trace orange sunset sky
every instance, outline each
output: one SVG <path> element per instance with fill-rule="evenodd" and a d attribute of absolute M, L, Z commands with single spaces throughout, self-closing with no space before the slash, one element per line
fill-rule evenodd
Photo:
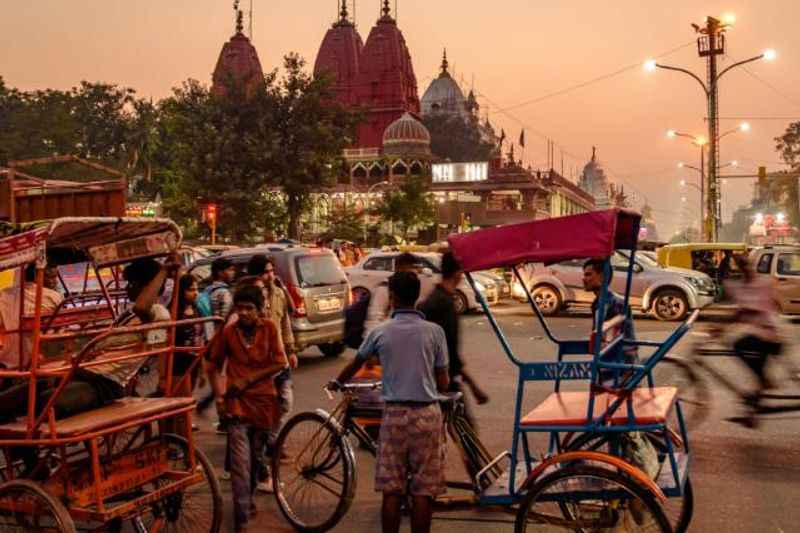
<path fill-rule="evenodd" d="M 728 34 L 728 56 L 722 59 L 722 67 L 774 47 L 778 54 L 776 62 L 759 62 L 729 73 L 721 84 L 720 116 L 748 118 L 752 131 L 726 137 L 721 147 L 721 161 L 738 160 L 742 171 L 754 171 L 760 163 L 775 171 L 782 168 L 772 139 L 781 133 L 792 119 L 800 121 L 800 3 L 796 0 L 664 1 L 642 0 L 556 1 L 512 0 L 399 0 L 397 18 L 412 53 L 420 97 L 438 70 L 443 47 L 447 47 L 449 61 L 468 89 L 473 82 L 484 112 L 516 142 L 524 123 L 527 143 L 525 159 L 535 167 L 545 167 L 547 137 L 557 142 L 556 167 L 560 171 L 562 151 L 567 178 L 580 171 L 595 145 L 611 179 L 624 185 L 638 207 L 646 200 L 653 207 L 662 237 L 670 235 L 686 217 L 698 218 L 698 192 L 680 188 L 680 178 L 697 179 L 693 173 L 676 168 L 679 160 L 697 164 L 698 150 L 682 140 L 668 140 L 664 133 L 670 128 L 704 134 L 705 101 L 699 87 L 688 76 L 662 71 L 647 75 L 640 66 L 646 59 L 686 45 L 659 61 L 690 68 L 703 77 L 704 65 L 697 56 L 691 24 L 707 16 L 734 12 L 738 22 Z M 23 89 L 68 88 L 83 80 L 111 82 L 135 88 L 140 95 L 161 98 L 188 77 L 208 82 L 221 46 L 232 35 L 235 17 L 229 0 L 0 0 L 0 74 L 8 85 Z M 254 42 L 265 70 L 278 67 L 285 52 L 296 51 L 307 59 L 311 67 L 324 33 L 335 18 L 337 0 L 253 0 Z M 740 180 L 723 185 L 723 210 L 726 220 L 735 207 L 750 200 L 752 181 Z M 355 19 L 364 40 L 379 14 L 380 0 L 358 0 Z M 613 73 L 617 74 L 557 96 L 543 97 Z M 722 130 L 736 127 L 741 119 L 722 119 Z M 688 207 L 682 210 L 681 196 L 686 196 Z M 241 1 L 246 12 L 250 0 Z"/>

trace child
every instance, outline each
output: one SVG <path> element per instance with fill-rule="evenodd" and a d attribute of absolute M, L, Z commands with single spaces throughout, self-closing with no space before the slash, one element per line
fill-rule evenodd
<path fill-rule="evenodd" d="M 178 288 L 178 301 L 177 320 L 187 320 L 201 317 L 196 305 L 199 292 L 197 282 L 193 275 L 186 273 L 179 279 Z M 203 324 L 198 324 L 180 326 L 176 328 L 175 346 L 183 348 L 200 347 L 204 344 L 204 333 Z M 184 352 L 176 352 L 173 364 L 173 383 L 179 382 L 190 368 L 195 358 L 195 354 Z M 191 394 L 200 367 L 196 364 L 186 388 L 183 392 L 187 394 Z"/>
<path fill-rule="evenodd" d="M 269 431 L 278 420 L 279 412 L 277 393 L 272 377 L 288 366 L 288 361 L 280 342 L 277 329 L 273 322 L 262 317 L 260 312 L 264 305 L 262 290 L 253 286 L 244 286 L 236 291 L 233 299 L 237 320 L 225 326 L 224 330 L 213 341 L 208 354 L 208 374 L 216 400 L 217 409 L 221 417 L 228 417 L 228 443 L 231 455 L 231 476 L 234 504 L 235 532 L 246 532 L 249 519 L 256 511 L 253 499 L 261 457 Z M 227 382 L 223 385 L 220 372 L 227 361 Z"/>

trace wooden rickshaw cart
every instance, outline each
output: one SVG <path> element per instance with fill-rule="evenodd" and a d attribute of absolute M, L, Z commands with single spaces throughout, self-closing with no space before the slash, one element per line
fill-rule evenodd
<path fill-rule="evenodd" d="M 177 250 L 181 241 L 181 230 L 170 220 L 126 218 L 61 218 L 45 222 L 3 227 L 5 237 L 0 239 L 0 273 L 5 273 L 5 287 L 0 289 L 0 305 L 4 305 L 2 339 L 5 353 L 15 353 L 0 370 L 2 388 L 28 383 L 27 414 L 0 426 L 0 531 L 131 531 L 140 532 L 168 531 L 219 532 L 222 520 L 221 488 L 209 460 L 194 445 L 190 424 L 195 401 L 187 392 L 187 382 L 200 359 L 201 347 L 175 348 L 176 327 L 193 326 L 208 319 L 176 320 L 177 298 L 172 298 L 171 320 L 137 325 L 116 325 L 125 297 L 120 267 L 135 260 L 147 258 L 162 259 Z M 138 397 L 132 393 L 99 408 L 59 419 L 53 405 L 77 373 L 89 371 L 95 366 L 145 360 L 163 370 L 159 397 Z M 49 314 L 42 313 L 46 269 L 87 263 L 99 282 L 96 290 L 80 293 L 61 289 L 64 300 Z M 173 378 L 174 355 L 183 352 L 194 356 L 189 371 Z M 48 391 L 49 396 L 40 399 L 37 389 Z M 35 267 L 35 280 L 31 282 L 30 271 Z"/>

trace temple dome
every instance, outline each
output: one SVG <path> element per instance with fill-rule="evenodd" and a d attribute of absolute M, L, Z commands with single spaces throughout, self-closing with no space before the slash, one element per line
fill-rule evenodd
<path fill-rule="evenodd" d="M 467 103 L 464 95 L 457 82 L 453 79 L 448 70 L 449 65 L 445 50 L 439 76 L 433 80 L 423 95 L 421 102 L 422 111 L 423 115 L 442 113 L 453 115 L 465 116 L 467 109 Z"/>
<path fill-rule="evenodd" d="M 430 143 L 431 139 L 430 134 L 427 129 L 420 121 L 413 117 L 410 113 L 406 112 L 402 116 L 387 127 L 383 135 L 383 145 L 384 153 L 388 155 L 426 155 L 430 153 Z"/>
<path fill-rule="evenodd" d="M 355 82 L 360 70 L 360 61 L 363 48 L 363 41 L 359 33 L 349 18 L 346 1 L 343 0 L 339 19 L 327 32 L 322 42 L 315 62 L 314 73 L 316 77 L 327 75 L 332 78 L 332 86 L 338 101 L 343 104 L 351 105 L 356 103 Z"/>
<path fill-rule="evenodd" d="M 265 81 L 262 67 L 256 50 L 250 41 L 241 31 L 237 32 L 222 48 L 212 76 L 212 92 L 217 95 L 224 95 L 228 86 L 244 86 L 248 96 Z"/>

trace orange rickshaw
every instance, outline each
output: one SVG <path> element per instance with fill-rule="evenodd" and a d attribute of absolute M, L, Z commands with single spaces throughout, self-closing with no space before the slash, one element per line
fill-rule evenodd
<path fill-rule="evenodd" d="M 133 261 L 150 258 L 161 261 L 179 248 L 182 232 L 168 219 L 110 218 L 61 218 L 37 223 L 0 227 L 0 310 L 3 365 L 0 369 L 0 390 L 27 384 L 27 412 L 12 420 L 9 406 L 0 404 L 0 414 L 5 414 L 0 435 L 0 531 L 131 531 L 140 532 L 170 531 L 219 532 L 222 520 L 221 490 L 209 459 L 194 445 L 190 426 L 195 400 L 185 392 L 193 370 L 200 364 L 201 346 L 181 348 L 175 346 L 176 327 L 193 326 L 208 319 L 176 320 L 177 298 L 172 297 L 171 320 L 124 326 L 118 318 L 125 304 L 121 267 Z M 89 411 L 57 418 L 55 404 L 76 377 L 104 365 L 146 360 L 151 367 L 163 368 L 157 397 L 139 397 L 132 391 Z M 56 267 L 84 264 L 97 276 L 96 290 L 75 293 L 62 286 L 62 300 L 52 309 L 43 304 L 53 290 L 44 284 Z M 173 376 L 174 357 L 182 352 L 192 357 L 189 372 Z"/>

